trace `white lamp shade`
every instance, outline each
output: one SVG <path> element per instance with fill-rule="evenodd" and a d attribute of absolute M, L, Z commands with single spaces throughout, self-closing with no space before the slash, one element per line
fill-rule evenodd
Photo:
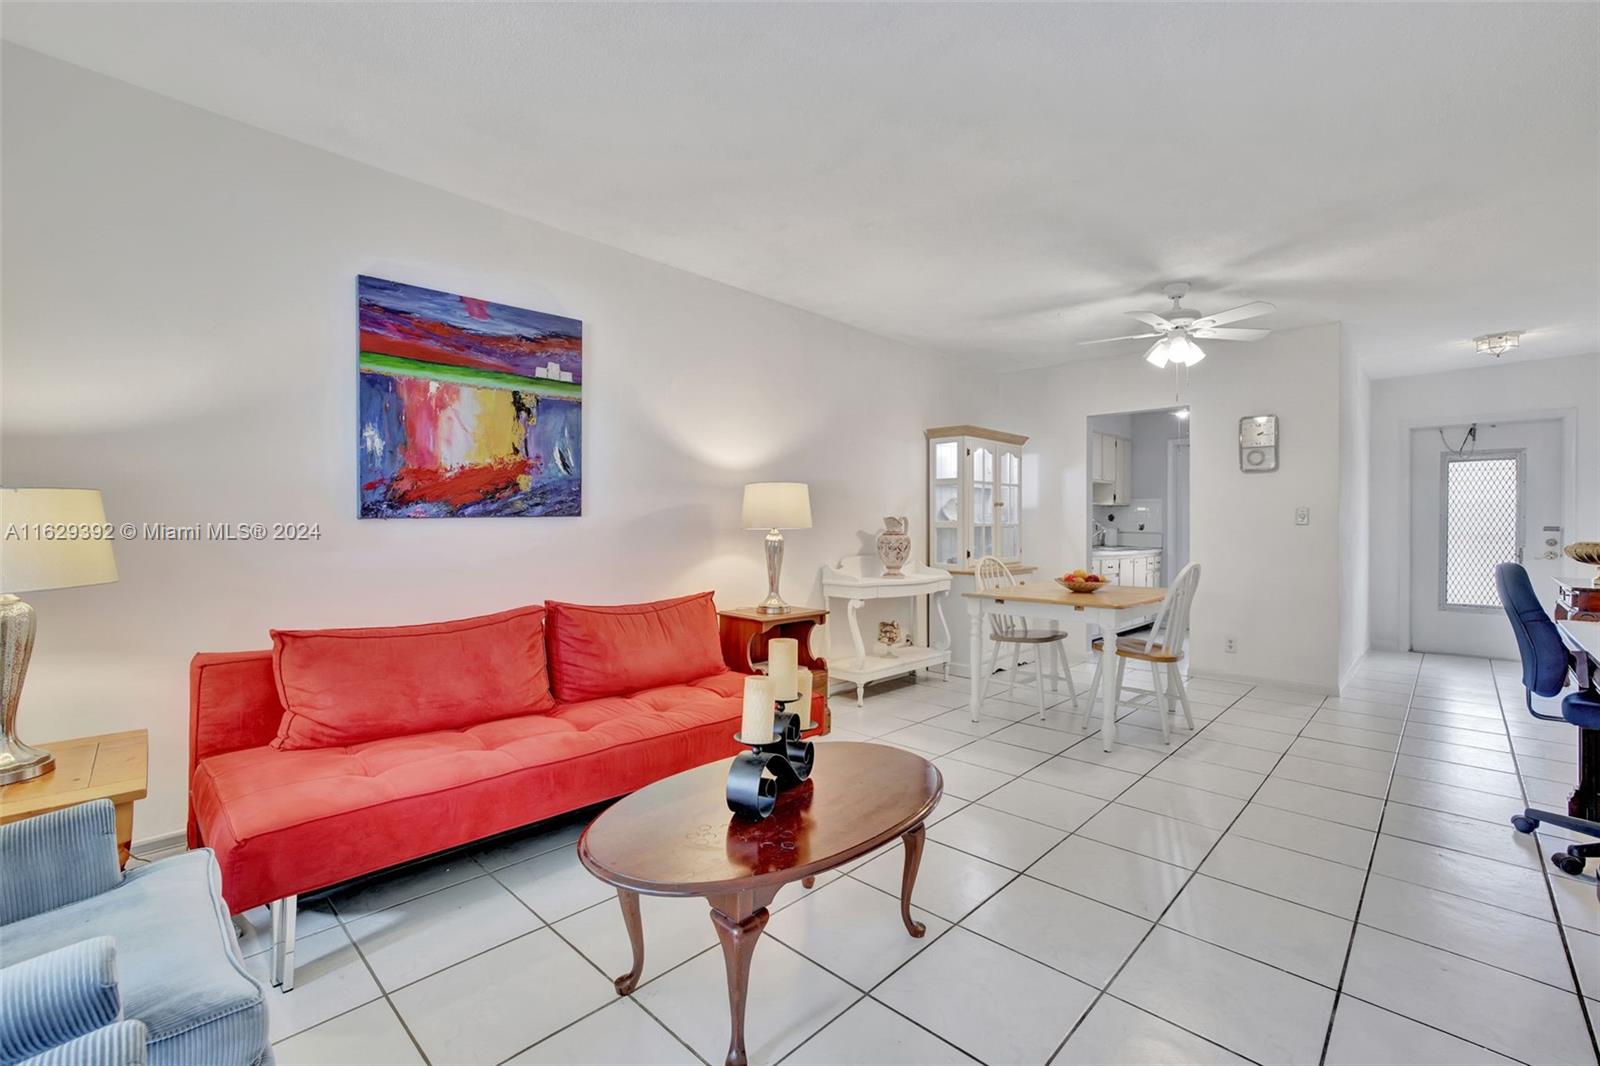
<path fill-rule="evenodd" d="M 748 530 L 788 529 L 809 529 L 812 525 L 808 486 L 804 483 L 784 482 L 748 483 L 743 490 L 742 527 Z"/>
<path fill-rule="evenodd" d="M 118 577 L 100 492 L 92 489 L 0 488 L 0 594 L 110 583 Z"/>

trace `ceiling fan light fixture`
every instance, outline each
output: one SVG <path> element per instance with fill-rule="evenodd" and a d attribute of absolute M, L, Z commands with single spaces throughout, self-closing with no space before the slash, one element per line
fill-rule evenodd
<path fill-rule="evenodd" d="M 1491 355 L 1497 358 L 1509 351 L 1515 350 L 1519 347 L 1522 331 L 1518 330 L 1480 336 L 1475 338 L 1475 345 L 1478 353 Z"/>
<path fill-rule="evenodd" d="M 1186 366 L 1192 366 L 1205 358 L 1205 352 L 1184 333 L 1176 333 L 1168 339 L 1167 357 L 1171 362 Z"/>
<path fill-rule="evenodd" d="M 1158 369 L 1164 369 L 1168 364 L 1170 360 L 1168 345 L 1172 337 L 1162 337 L 1147 350 L 1144 357 L 1149 363 Z"/>

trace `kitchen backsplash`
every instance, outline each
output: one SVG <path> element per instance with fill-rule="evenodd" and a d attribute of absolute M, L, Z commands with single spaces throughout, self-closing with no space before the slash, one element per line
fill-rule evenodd
<path fill-rule="evenodd" d="M 1098 505 L 1093 508 L 1094 519 L 1112 532 L 1106 536 L 1106 546 L 1139 547 L 1162 547 L 1164 500 L 1157 499 L 1134 499 L 1123 505 Z"/>

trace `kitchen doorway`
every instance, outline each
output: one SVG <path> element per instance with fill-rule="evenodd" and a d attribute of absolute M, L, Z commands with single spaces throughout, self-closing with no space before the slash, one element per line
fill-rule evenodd
<path fill-rule="evenodd" d="M 1076 565 L 1103 575 L 1110 583 L 1164 588 L 1189 558 L 1189 409 L 1180 407 L 1091 416 L 1088 420 L 1087 485 L 1089 500 L 1088 559 Z M 1127 632 L 1148 626 L 1154 620 L 1152 615 L 1127 618 L 1118 631 Z"/>
<path fill-rule="evenodd" d="M 1410 622 L 1412 651 L 1515 659 L 1518 652 L 1495 587 L 1493 568 L 1505 560 L 1523 563 L 1546 610 L 1553 606 L 1556 577 L 1561 569 L 1566 487 L 1564 425 L 1560 418 L 1413 428 L 1410 443 Z"/>

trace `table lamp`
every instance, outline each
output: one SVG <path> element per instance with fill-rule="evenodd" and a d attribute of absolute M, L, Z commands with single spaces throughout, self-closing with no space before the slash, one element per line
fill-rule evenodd
<path fill-rule="evenodd" d="M 0 702 L 3 712 L 3 734 L 0 738 L 0 785 L 40 777 L 55 768 L 52 754 L 22 743 L 16 735 L 17 711 L 35 636 L 35 612 L 15 593 L 110 583 L 118 578 L 100 492 L 96 490 L 40 488 L 26 489 L 0 488 Z"/>
<path fill-rule="evenodd" d="M 756 609 L 763 614 L 783 614 L 790 609 L 778 592 L 784 545 L 782 529 L 806 529 L 812 526 L 808 487 L 805 483 L 782 482 L 748 483 L 744 489 L 742 516 L 742 527 L 747 530 L 767 530 L 765 549 L 769 590 L 767 597 Z"/>

